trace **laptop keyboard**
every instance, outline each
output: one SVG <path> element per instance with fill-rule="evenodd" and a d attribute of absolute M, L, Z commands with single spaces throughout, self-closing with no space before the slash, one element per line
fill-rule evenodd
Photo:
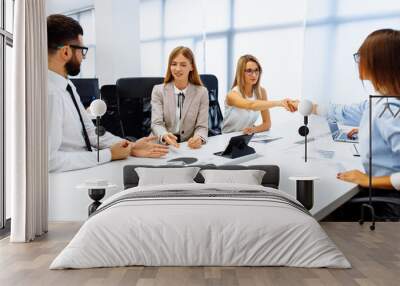
<path fill-rule="evenodd" d="M 348 138 L 346 133 L 341 132 L 337 137 L 336 139 L 337 141 L 352 142 L 356 142 L 358 141 L 357 139 L 359 138 Z"/>
<path fill-rule="evenodd" d="M 337 139 L 340 140 L 350 140 L 350 138 L 347 138 L 347 134 L 343 133 L 340 133 Z"/>

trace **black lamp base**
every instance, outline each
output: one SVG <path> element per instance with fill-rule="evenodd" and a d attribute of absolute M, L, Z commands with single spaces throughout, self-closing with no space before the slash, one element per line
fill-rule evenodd
<path fill-rule="evenodd" d="M 89 197 L 94 201 L 88 208 L 88 213 L 89 217 L 93 212 L 95 212 L 97 209 L 101 204 L 100 200 L 105 196 L 106 189 L 89 189 L 88 192 Z"/>
<path fill-rule="evenodd" d="M 314 201 L 314 181 L 312 180 L 297 180 L 296 183 L 296 197 L 299 202 L 303 204 L 304 207 L 308 210 L 312 209 Z"/>

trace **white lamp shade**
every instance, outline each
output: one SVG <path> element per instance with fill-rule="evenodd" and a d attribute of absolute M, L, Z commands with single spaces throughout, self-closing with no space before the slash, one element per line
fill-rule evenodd
<path fill-rule="evenodd" d="M 313 103 L 311 101 L 307 100 L 301 100 L 298 106 L 298 109 L 299 113 L 303 115 L 303 116 L 307 116 L 311 114 L 312 112 L 313 107 Z"/>
<path fill-rule="evenodd" d="M 106 103 L 104 101 L 100 99 L 95 99 L 90 105 L 90 111 L 93 116 L 99 117 L 105 114 L 107 109 Z"/>

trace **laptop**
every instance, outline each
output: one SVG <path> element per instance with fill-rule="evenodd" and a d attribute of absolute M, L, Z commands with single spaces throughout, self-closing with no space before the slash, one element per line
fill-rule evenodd
<path fill-rule="evenodd" d="M 358 143 L 358 138 L 356 135 L 352 138 L 348 138 L 347 133 L 340 130 L 338 126 L 337 122 L 328 120 L 328 123 L 331 134 L 334 141 L 339 142 L 354 143 Z"/>

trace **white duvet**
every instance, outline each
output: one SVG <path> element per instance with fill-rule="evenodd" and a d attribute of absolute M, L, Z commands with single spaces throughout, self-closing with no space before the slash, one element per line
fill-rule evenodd
<path fill-rule="evenodd" d="M 105 209 L 87 220 L 69 244 L 51 264 L 49 269 L 105 267 L 136 265 L 155 266 L 273 266 L 350 268 L 350 264 L 313 217 L 290 205 L 258 199 L 208 198 L 192 198 L 178 199 L 153 199 L 121 202 Z M 277 190 L 260 186 L 221 184 L 185 184 L 179 185 L 140 187 L 132 188 L 119 193 L 106 200 L 103 205 L 131 192 L 158 191 L 178 189 L 183 190 L 201 190 L 207 188 L 214 188 L 220 190 L 262 190 L 279 194 L 293 200 L 289 195 Z"/>

